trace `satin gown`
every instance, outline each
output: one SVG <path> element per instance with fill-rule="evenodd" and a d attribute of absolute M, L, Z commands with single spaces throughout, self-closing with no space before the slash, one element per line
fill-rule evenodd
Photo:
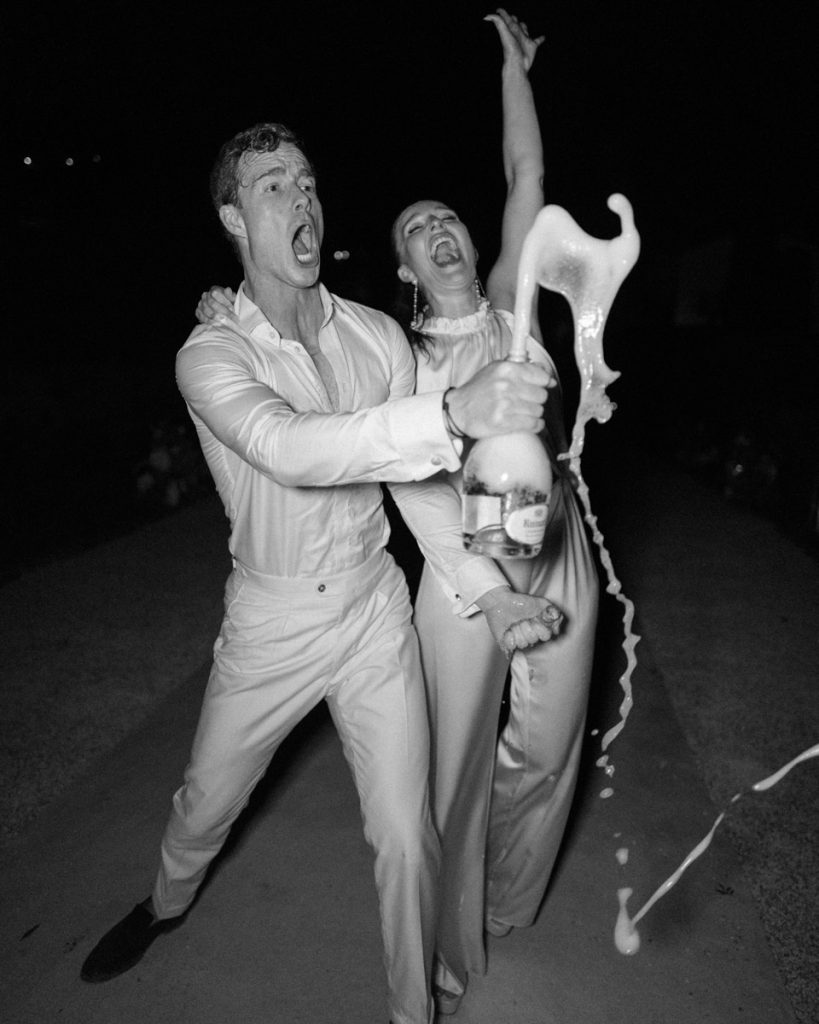
<path fill-rule="evenodd" d="M 566 617 L 560 637 L 513 655 L 508 720 L 498 740 L 499 714 L 509 665 L 494 641 L 482 615 L 454 616 L 452 605 L 428 564 L 424 566 L 415 609 L 431 719 L 433 813 L 442 843 L 441 906 L 437 938 L 437 984 L 459 992 L 470 972 L 485 973 L 484 928 L 531 925 L 541 904 L 563 836 L 577 778 L 593 657 L 598 599 L 597 572 L 567 463 L 555 456 L 567 448 L 559 386 L 550 391 L 543 439 L 551 458 L 554 480 L 543 550 L 533 561 L 529 592 L 549 598 Z M 486 308 L 476 314 L 455 320 L 437 317 L 426 321 L 423 329 L 430 342 L 429 353 L 417 353 L 417 388 L 420 393 L 463 383 L 489 361 L 505 357 L 511 342 L 512 315 Z M 440 501 L 459 501 L 460 473 L 442 476 Z M 529 357 L 555 369 L 550 357 L 535 339 L 529 339 Z"/>

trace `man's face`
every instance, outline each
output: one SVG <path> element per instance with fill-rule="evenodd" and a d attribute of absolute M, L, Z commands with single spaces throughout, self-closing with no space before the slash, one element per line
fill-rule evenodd
<path fill-rule="evenodd" d="M 323 221 L 321 205 L 317 197 L 314 172 L 303 153 L 292 143 L 283 143 L 273 152 L 247 152 L 241 157 L 238 169 L 240 182 L 237 207 L 222 207 L 223 220 L 225 210 L 232 210 L 236 216 L 229 228 L 240 240 L 240 247 L 245 255 L 242 239 L 246 241 L 246 257 L 263 278 L 271 278 L 296 288 L 311 287 L 318 280 L 320 268 L 320 246 L 323 235 Z"/>

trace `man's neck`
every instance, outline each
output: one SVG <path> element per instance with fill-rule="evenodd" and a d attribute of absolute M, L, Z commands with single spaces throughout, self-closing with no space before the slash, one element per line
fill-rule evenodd
<path fill-rule="evenodd" d="M 318 282 L 313 286 L 305 288 L 295 288 L 278 281 L 266 281 L 246 272 L 245 283 L 245 293 L 259 307 L 271 324 L 283 338 L 299 341 L 309 351 L 318 346 L 318 334 L 324 314 Z"/>

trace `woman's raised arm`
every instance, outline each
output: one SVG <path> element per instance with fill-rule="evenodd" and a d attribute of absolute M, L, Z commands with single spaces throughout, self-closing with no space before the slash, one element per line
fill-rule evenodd
<path fill-rule="evenodd" d="M 496 308 L 514 311 L 518 265 L 523 241 L 543 205 L 543 150 L 540 130 L 531 86 L 528 75 L 543 37 L 531 39 L 526 26 L 501 8 L 496 13 L 486 17 L 496 25 L 503 49 L 502 86 L 503 140 L 503 159 L 507 193 L 503 216 L 500 254 L 487 279 L 488 298 Z M 532 333 L 540 338 L 536 297 L 532 314 Z"/>

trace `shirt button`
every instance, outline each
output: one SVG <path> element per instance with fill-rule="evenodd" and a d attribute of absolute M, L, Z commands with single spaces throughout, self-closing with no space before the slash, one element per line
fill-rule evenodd
<path fill-rule="evenodd" d="M 317 589 L 319 593 L 324 593 L 326 589 L 326 585 L 322 583 L 318 585 Z"/>
<path fill-rule="evenodd" d="M 431 459 L 431 463 L 434 465 L 438 466 L 442 464 L 442 459 L 438 456 L 433 456 Z"/>

